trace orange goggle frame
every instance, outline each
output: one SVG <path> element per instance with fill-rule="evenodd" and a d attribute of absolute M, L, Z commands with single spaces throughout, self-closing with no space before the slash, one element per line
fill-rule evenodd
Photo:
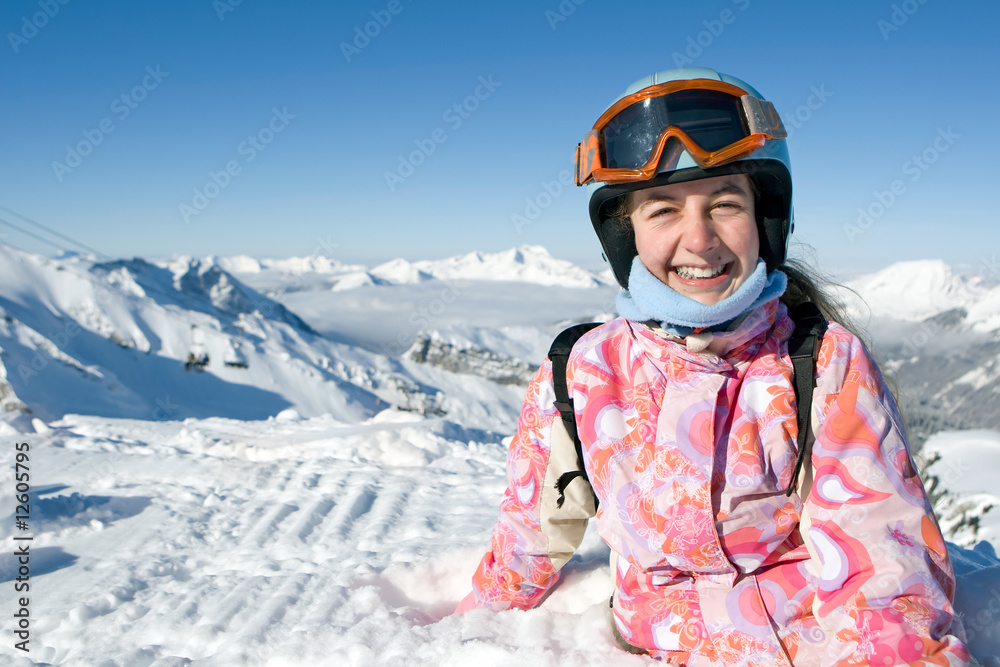
<path fill-rule="evenodd" d="M 767 139 L 781 139 L 787 137 L 787 133 L 774 107 L 770 102 L 753 96 L 735 85 L 710 79 L 694 79 L 668 82 L 645 88 L 616 102 L 599 119 L 576 148 L 576 161 L 575 180 L 578 186 L 594 181 L 612 184 L 648 180 L 654 176 L 664 149 L 669 139 L 676 137 L 700 166 L 706 168 L 746 156 L 765 145 Z M 681 128 L 671 125 L 663 128 L 658 139 L 649 149 L 649 156 L 639 168 L 612 168 L 604 166 L 605 149 L 603 132 L 607 125 L 622 112 L 637 103 L 685 90 L 702 90 L 715 91 L 731 95 L 739 100 L 745 136 L 721 148 L 706 150 Z"/>

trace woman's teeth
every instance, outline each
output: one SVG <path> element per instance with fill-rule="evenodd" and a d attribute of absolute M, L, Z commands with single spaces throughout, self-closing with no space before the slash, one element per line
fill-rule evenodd
<path fill-rule="evenodd" d="M 710 278 L 720 275 L 725 270 L 725 265 L 717 267 L 705 269 L 693 267 L 681 266 L 675 267 L 675 270 L 680 277 L 685 279 Z"/>

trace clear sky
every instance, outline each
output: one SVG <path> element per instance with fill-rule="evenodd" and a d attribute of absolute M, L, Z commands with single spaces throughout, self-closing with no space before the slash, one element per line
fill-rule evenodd
<path fill-rule="evenodd" d="M 285 257 L 321 252 L 348 261 L 440 258 L 476 250 L 497 251 L 523 244 L 545 245 L 554 255 L 595 267 L 600 253 L 587 216 L 585 189 L 566 185 L 574 147 L 615 95 L 641 76 L 680 64 L 710 67 L 742 77 L 773 101 L 790 128 L 798 240 L 814 245 L 823 268 L 836 271 L 874 269 L 896 260 L 938 258 L 975 268 L 989 263 L 1000 248 L 995 182 L 998 151 L 998 4 L 965 0 L 804 2 L 752 0 L 668 1 L 553 0 L 504 2 L 187 0 L 168 2 L 53 0 L 6 0 L 0 8 L 0 204 L 109 256 L 234 255 Z M 0 224 L 0 240 L 34 252 L 55 253 L 55 248 Z M 72 246 L 0 208 L 0 218 L 62 245 Z"/>

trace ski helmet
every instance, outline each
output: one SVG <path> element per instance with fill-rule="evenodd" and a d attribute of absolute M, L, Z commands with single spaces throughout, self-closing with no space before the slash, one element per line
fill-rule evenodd
<path fill-rule="evenodd" d="M 641 189 L 738 173 L 749 175 L 758 194 L 755 208 L 760 244 L 760 255 L 770 272 L 785 261 L 789 236 L 792 230 L 792 182 L 785 130 L 772 104 L 745 81 L 707 68 L 684 68 L 661 71 L 637 81 L 612 103 L 577 148 L 576 184 L 588 186 L 590 216 L 608 262 L 619 284 L 627 290 L 632 261 L 637 254 L 633 229 L 613 215 L 626 194 Z"/>

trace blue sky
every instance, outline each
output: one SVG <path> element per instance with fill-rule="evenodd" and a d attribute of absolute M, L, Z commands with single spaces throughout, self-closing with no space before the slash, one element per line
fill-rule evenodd
<path fill-rule="evenodd" d="M 974 268 L 989 264 L 1000 245 L 999 209 L 992 200 L 1000 135 L 997 129 L 998 8 L 994 3 L 930 0 L 819 3 L 716 0 L 695 3 L 580 0 L 488 3 L 387 0 L 330 3 L 218 0 L 163 2 L 10 0 L 0 8 L 0 204 L 110 256 L 231 255 L 286 257 L 321 252 L 346 261 L 441 258 L 474 250 L 497 251 L 528 243 L 591 267 L 600 265 L 599 248 L 587 218 L 585 189 L 558 182 L 571 170 L 572 149 L 612 99 L 636 78 L 680 63 L 710 67 L 747 79 L 772 101 L 790 126 L 797 228 L 793 238 L 814 246 L 821 266 L 835 272 L 875 269 L 897 260 L 937 258 Z M 57 249 L 0 224 L 0 240 L 34 252 L 54 253 Z M 0 218 L 64 244 L 0 208 Z"/>

